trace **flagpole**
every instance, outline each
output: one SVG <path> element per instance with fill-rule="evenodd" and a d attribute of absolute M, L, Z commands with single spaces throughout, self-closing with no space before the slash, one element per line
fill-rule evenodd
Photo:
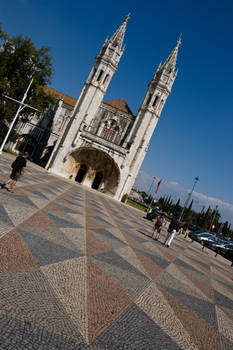
<path fill-rule="evenodd" d="M 183 215 L 186 208 L 191 197 L 194 190 L 196 184 L 199 180 L 199 177 L 195 177 L 193 186 L 191 192 L 189 193 L 183 208 L 179 218 L 179 221 L 181 221 Z"/>
<path fill-rule="evenodd" d="M 147 194 L 148 194 L 148 198 L 150 193 L 150 192 L 154 182 L 154 180 L 157 178 L 155 177 L 154 176 L 151 184 L 149 188 L 149 190 Z"/>
<path fill-rule="evenodd" d="M 155 193 L 159 192 L 158 191 L 158 189 L 162 181 L 162 179 L 158 181 L 157 186 Z M 154 200 L 153 196 L 149 205 L 147 213 L 148 211 L 149 213 L 150 208 L 151 210 L 152 201 L 154 201 Z M 157 178 L 154 177 L 153 180 L 153 182 L 155 178 L 157 181 Z M 151 188 L 153 183 L 152 181 Z"/>
<path fill-rule="evenodd" d="M 156 177 L 153 177 L 153 179 L 148 192 L 147 195 L 148 193 L 148 197 L 149 199 L 151 189 L 153 185 L 154 181 L 155 179 L 156 181 Z M 153 196 L 152 199 L 148 207 L 147 212 L 148 214 L 150 209 L 151 209 L 151 203 L 152 205 Z"/>
<path fill-rule="evenodd" d="M 32 78 L 22 99 L 20 102 L 16 101 L 21 104 L 20 105 L 16 113 L 12 122 L 11 123 L 7 133 L 4 139 L 0 148 L 0 154 L 1 156 L 4 147 L 8 139 L 10 133 L 14 125 L 19 114 L 24 107 L 25 107 L 24 102 L 27 96 L 27 94 L 30 88 L 33 81 L 33 78 Z"/>

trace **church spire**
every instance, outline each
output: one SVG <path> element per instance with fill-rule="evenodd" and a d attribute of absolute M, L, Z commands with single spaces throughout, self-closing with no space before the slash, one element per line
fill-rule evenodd
<path fill-rule="evenodd" d="M 178 50 L 181 43 L 181 34 L 177 42 L 175 47 L 170 54 L 164 63 L 162 67 L 163 68 L 168 67 L 169 65 L 170 69 L 171 67 L 173 71 L 175 70 L 178 53 Z"/>
<path fill-rule="evenodd" d="M 125 19 L 123 23 L 121 25 L 112 36 L 110 40 L 109 41 L 112 45 L 116 47 L 117 45 L 121 50 L 123 43 L 124 37 L 126 29 L 126 27 L 129 17 L 130 19 L 130 14 L 128 14 Z"/>

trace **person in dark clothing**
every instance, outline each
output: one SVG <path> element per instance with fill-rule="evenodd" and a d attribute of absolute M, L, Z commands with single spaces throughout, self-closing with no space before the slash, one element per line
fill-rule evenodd
<path fill-rule="evenodd" d="M 24 152 L 23 156 L 18 156 L 12 164 L 11 167 L 12 167 L 12 171 L 10 177 L 5 183 L 1 185 L 1 189 L 7 189 L 8 191 L 13 193 L 13 189 L 16 183 L 20 178 L 20 177 L 24 175 L 25 167 L 26 169 L 27 159 L 29 155 L 29 153 L 28 152 Z M 7 185 L 10 184 L 9 188 L 8 189 Z"/>
<path fill-rule="evenodd" d="M 170 245 L 177 231 L 178 232 L 180 228 L 180 223 L 178 219 L 176 218 L 172 220 L 168 228 L 168 233 L 164 243 L 165 246 L 170 247 Z"/>

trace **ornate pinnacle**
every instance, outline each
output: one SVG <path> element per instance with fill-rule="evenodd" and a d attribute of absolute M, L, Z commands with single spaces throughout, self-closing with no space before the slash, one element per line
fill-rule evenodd
<path fill-rule="evenodd" d="M 130 17 L 130 14 L 128 14 L 125 19 L 123 23 L 121 25 L 113 35 L 110 40 L 110 41 L 114 46 L 118 46 L 120 50 L 121 48 L 123 43 L 126 27 L 127 22 Z"/>
<path fill-rule="evenodd" d="M 178 50 L 181 43 L 181 34 L 180 34 L 179 38 L 174 49 L 173 49 L 171 53 L 166 60 L 163 65 L 162 68 L 165 67 L 169 65 L 171 66 L 174 71 L 175 69 L 177 59 L 178 51 Z"/>
<path fill-rule="evenodd" d="M 131 15 L 130 12 L 126 17 L 124 21 L 125 22 L 127 23 Z"/>

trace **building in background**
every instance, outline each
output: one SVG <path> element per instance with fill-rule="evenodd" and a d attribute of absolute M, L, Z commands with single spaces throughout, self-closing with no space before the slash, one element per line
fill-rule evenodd
<path fill-rule="evenodd" d="M 124 194 L 129 193 L 148 149 L 150 140 L 159 119 L 166 100 L 170 93 L 177 74 L 176 63 L 180 39 L 166 61 L 158 66 L 149 84 L 144 98 L 136 116 L 131 111 L 124 99 L 120 99 L 103 102 L 104 96 L 112 78 L 116 71 L 124 50 L 123 42 L 127 23 L 129 16 L 128 16 L 110 39 L 106 39 L 96 59 L 89 75 L 77 100 L 50 88 L 45 87 L 47 93 L 52 94 L 57 101 L 56 106 L 50 106 L 45 115 L 38 120 L 34 115 L 28 123 L 22 122 L 18 124 L 18 133 L 22 136 L 14 146 L 12 150 L 28 150 L 34 160 L 44 166 L 51 172 L 69 178 L 72 174 L 72 179 L 94 189 L 103 191 L 120 201 Z"/>

